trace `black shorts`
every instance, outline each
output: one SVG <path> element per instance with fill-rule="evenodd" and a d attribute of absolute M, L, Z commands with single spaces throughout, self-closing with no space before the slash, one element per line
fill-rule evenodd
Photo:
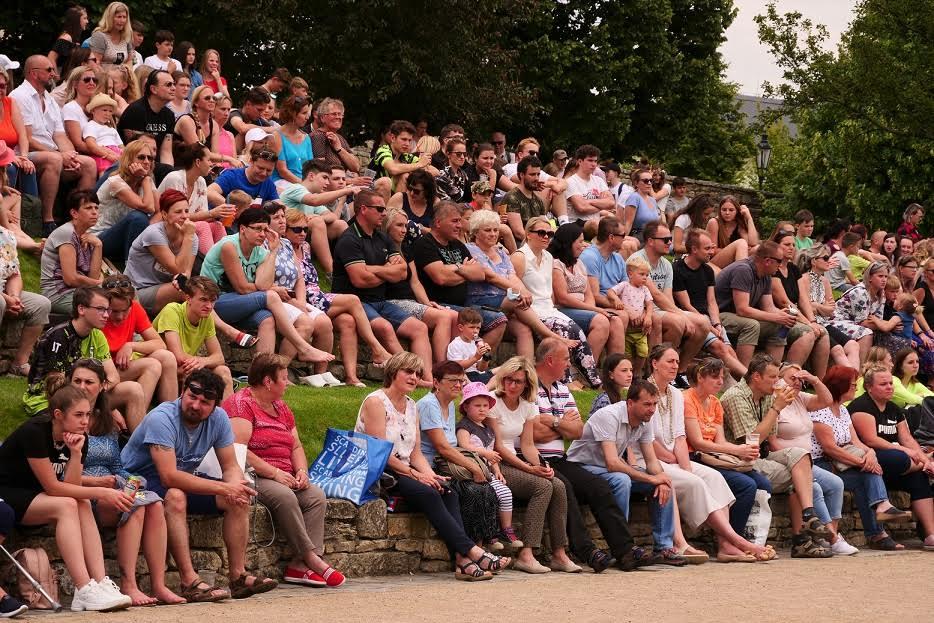
<path fill-rule="evenodd" d="M 13 511 L 15 524 L 20 524 L 26 512 L 33 501 L 42 491 L 38 491 L 34 489 L 19 488 L 7 486 L 2 486 L 0 489 L 0 497 Z"/>

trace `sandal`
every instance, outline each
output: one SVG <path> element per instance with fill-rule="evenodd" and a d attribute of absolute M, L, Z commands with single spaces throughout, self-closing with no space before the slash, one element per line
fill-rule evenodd
<path fill-rule="evenodd" d="M 868 544 L 871 549 L 886 551 L 900 551 L 905 549 L 905 545 L 895 542 L 888 534 L 869 540 Z"/>
<path fill-rule="evenodd" d="M 253 347 L 258 342 L 258 337 L 244 332 L 239 332 L 234 340 L 230 341 L 230 345 L 237 348 L 248 349 Z"/>
<path fill-rule="evenodd" d="M 480 569 L 496 574 L 505 569 L 511 564 L 512 560 L 510 557 L 504 557 L 495 555 L 488 552 L 484 552 L 480 559 L 476 563 Z M 486 561 L 487 565 L 483 566 L 483 561 Z"/>
<path fill-rule="evenodd" d="M 724 563 L 731 563 L 735 562 L 748 563 L 753 563 L 758 561 L 755 555 L 749 554 L 736 554 L 734 555 L 718 553 L 716 557 L 717 562 Z"/>
<path fill-rule="evenodd" d="M 705 552 L 689 545 L 688 545 L 678 552 L 687 562 L 690 565 L 705 564 L 709 559 L 709 555 Z"/>
<path fill-rule="evenodd" d="M 235 599 L 243 599 L 258 594 L 270 591 L 278 586 L 278 582 L 270 578 L 251 576 L 244 574 L 230 582 L 231 595 Z M 247 585 L 247 578 L 253 577 L 253 582 Z"/>
<path fill-rule="evenodd" d="M 750 552 L 746 552 L 747 555 L 751 555 L 758 561 L 770 561 L 778 558 L 778 554 L 771 545 L 766 545 L 763 551 L 757 554 Z"/>
<path fill-rule="evenodd" d="M 811 537 L 807 537 L 802 541 L 792 546 L 791 553 L 791 558 L 830 558 L 834 553 L 829 549 L 819 546 Z"/>
<path fill-rule="evenodd" d="M 216 586 L 210 586 L 199 578 L 187 586 L 182 583 L 180 594 L 188 603 L 197 603 L 214 602 L 230 598 L 230 593 L 225 589 Z"/>
<path fill-rule="evenodd" d="M 472 582 L 492 579 L 492 573 L 483 570 L 476 562 L 468 560 L 467 562 L 462 565 L 456 565 L 455 578 L 456 580 Z M 467 571 L 472 567 L 473 571 Z"/>
<path fill-rule="evenodd" d="M 877 511 L 875 517 L 877 522 L 902 523 L 912 521 L 913 516 L 910 511 L 899 509 L 893 506 L 883 511 Z"/>

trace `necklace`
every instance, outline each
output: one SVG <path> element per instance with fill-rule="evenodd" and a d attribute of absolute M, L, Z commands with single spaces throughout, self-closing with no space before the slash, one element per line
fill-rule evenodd
<path fill-rule="evenodd" d="M 669 384 L 664 384 L 664 391 L 659 388 L 654 375 L 650 375 L 650 382 L 659 389 L 659 397 L 657 405 L 656 412 L 660 417 L 659 421 L 664 444 L 667 448 L 671 448 L 674 442 L 671 388 Z M 661 395 L 664 393 L 664 399 Z"/>

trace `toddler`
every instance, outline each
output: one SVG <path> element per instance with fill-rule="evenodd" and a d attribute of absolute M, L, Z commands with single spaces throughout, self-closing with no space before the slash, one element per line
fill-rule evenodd
<path fill-rule="evenodd" d="M 492 378 L 492 374 L 489 370 L 491 347 L 478 337 L 482 323 L 482 317 L 479 311 L 469 307 L 458 311 L 458 336 L 451 341 L 447 349 L 446 358 L 456 362 L 464 368 L 467 377 L 472 381 L 487 382 Z"/>
<path fill-rule="evenodd" d="M 501 530 L 499 537 L 506 541 L 513 548 L 523 548 L 523 543 L 517 537 L 512 526 L 512 492 L 505 483 L 499 464 L 501 457 L 494 449 L 495 433 L 485 425 L 485 421 L 496 402 L 496 398 L 482 382 L 471 382 L 464 387 L 460 409 L 462 416 L 455 429 L 458 447 L 475 451 L 488 465 L 493 475 L 490 483 L 497 497 L 499 506 L 499 519 Z M 498 540 L 494 540 L 492 549 L 497 549 Z"/>
<path fill-rule="evenodd" d="M 92 118 L 85 127 L 82 134 L 88 150 L 97 164 L 98 176 L 109 168 L 119 159 L 123 149 L 123 143 L 114 125 L 114 112 L 117 107 L 117 102 L 106 94 L 96 94 L 85 108 Z"/>
<path fill-rule="evenodd" d="M 651 294 L 646 285 L 650 271 L 650 266 L 646 260 L 637 256 L 631 256 L 627 261 L 628 280 L 621 283 L 607 290 L 607 298 L 619 309 L 620 302 L 630 317 L 626 333 L 626 353 L 632 360 L 633 369 L 636 374 L 641 374 L 648 352 L 648 334 L 651 333 L 653 321 L 652 312 L 654 306 Z"/>

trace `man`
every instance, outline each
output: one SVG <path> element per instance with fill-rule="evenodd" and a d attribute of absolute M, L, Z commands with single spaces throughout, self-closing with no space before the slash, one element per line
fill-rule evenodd
<path fill-rule="evenodd" d="M 567 528 L 571 550 L 580 560 L 585 561 L 598 572 L 610 564 L 603 551 L 595 548 L 581 517 L 578 504 L 588 504 L 619 567 L 628 571 L 648 563 L 649 557 L 642 549 L 634 545 L 624 513 L 617 504 L 607 481 L 588 471 L 579 463 L 568 461 L 565 452 L 565 440 L 575 440 L 581 438 L 583 423 L 575 401 L 567 386 L 562 381 L 570 362 L 569 350 L 561 341 L 554 338 L 545 338 L 538 346 L 535 356 L 538 384 L 537 395 L 538 417 L 535 421 L 533 437 L 540 456 L 564 483 L 568 500 Z"/>
<path fill-rule="evenodd" d="M 517 242 L 523 241 L 525 237 L 525 223 L 533 217 L 545 215 L 546 211 L 544 203 L 537 193 L 540 183 L 541 162 L 536 156 L 526 156 L 517 164 L 517 175 L 520 182 L 506 193 L 501 203 L 506 208 L 507 222 Z"/>
<path fill-rule="evenodd" d="M 415 170 L 428 168 L 434 177 L 439 174 L 431 165 L 431 157 L 427 154 L 417 156 L 411 152 L 415 129 L 409 121 L 397 120 L 392 123 L 389 130 L 389 142 L 382 145 L 377 149 L 370 164 L 370 168 L 376 171 L 375 184 L 374 189 L 387 201 L 395 189 L 401 176 Z"/>
<path fill-rule="evenodd" d="M 709 324 L 703 344 L 703 348 L 722 360 L 735 378 L 740 378 L 746 374 L 746 368 L 738 358 L 721 323 L 714 290 L 715 273 L 708 263 L 716 248 L 710 237 L 704 230 L 690 229 L 685 236 L 685 246 L 687 253 L 673 264 L 672 293 L 675 302 L 680 309 L 702 316 Z"/>
<path fill-rule="evenodd" d="M 601 167 L 605 175 L 608 188 L 616 203 L 616 209 L 621 210 L 624 208 L 626 199 L 635 189 L 628 184 L 623 182 L 622 171 L 619 165 L 613 161 Z"/>
<path fill-rule="evenodd" d="M 435 208 L 431 231 L 419 237 L 413 245 L 412 253 L 419 279 L 425 290 L 429 300 L 458 311 L 466 305 L 467 282 L 481 282 L 485 280 L 484 268 L 474 259 L 464 243 L 459 240 L 463 223 L 460 207 L 452 202 L 442 201 Z M 503 313 L 480 308 L 483 321 L 481 328 L 481 337 L 494 351 L 501 341 L 506 327 L 506 318 Z"/>
<path fill-rule="evenodd" d="M 259 88 L 265 89 L 270 96 L 271 100 L 275 105 L 278 95 L 292 82 L 292 77 L 288 69 L 280 67 L 274 70 L 272 74 Z"/>
<path fill-rule="evenodd" d="M 605 180 L 593 174 L 598 167 L 600 150 L 592 145 L 583 145 L 577 149 L 575 156 L 578 162 L 578 169 L 576 173 L 567 179 L 567 189 L 564 194 L 568 204 L 567 212 L 569 221 L 579 220 L 585 221 L 584 226 L 585 237 L 590 238 L 596 233 L 597 223 L 601 218 L 614 215 L 615 205 L 615 200 L 609 192 Z"/>
<path fill-rule="evenodd" d="M 563 177 L 566 166 L 569 159 L 567 151 L 562 149 L 558 149 L 553 152 L 552 161 L 543 168 L 546 173 L 555 177 Z"/>
<path fill-rule="evenodd" d="M 427 362 L 433 361 L 427 325 L 398 306 L 386 301 L 386 284 L 399 282 L 408 277 L 408 267 L 401 255 L 381 229 L 385 211 L 385 200 L 373 190 L 362 190 L 355 196 L 355 215 L 335 245 L 332 292 L 358 295 L 374 333 L 389 352 L 395 354 L 403 350 L 395 334 L 410 340 L 410 350 Z"/>
<path fill-rule="evenodd" d="M 37 342 L 29 362 L 28 386 L 23 398 L 25 410 L 32 416 L 48 408 L 45 386 L 46 377 L 51 373 L 67 373 L 73 362 L 80 358 L 89 358 L 99 361 L 106 376 L 104 388 L 111 400 L 111 405 L 121 411 L 125 417 L 125 422 L 121 422 L 121 428 L 125 428 L 126 422 L 138 422 L 143 416 L 147 405 L 143 401 L 143 390 L 139 383 L 132 381 L 122 381 L 112 359 L 106 338 L 102 331 L 110 314 L 109 301 L 105 291 L 100 288 L 76 288 L 73 297 L 73 308 L 71 320 L 51 328 L 42 335 Z"/>
<path fill-rule="evenodd" d="M 156 172 L 163 177 L 174 165 L 172 146 L 172 138 L 175 125 L 175 115 L 167 105 L 175 96 L 175 84 L 171 74 L 162 70 L 154 70 L 148 75 L 144 88 L 144 96 L 130 104 L 121 116 L 117 127 L 125 143 L 135 140 L 142 134 L 148 134 L 155 137 L 157 149 L 157 162 L 168 170 Z"/>
<path fill-rule="evenodd" d="M 665 341 L 672 343 L 681 354 L 681 363 L 675 385 L 680 389 L 686 389 L 690 386 L 685 373 L 701 349 L 708 333 L 712 328 L 707 319 L 699 314 L 683 311 L 676 306 L 672 297 L 673 283 L 673 271 L 671 263 L 665 256 L 669 251 L 673 239 L 668 227 L 660 221 L 653 221 L 646 224 L 644 231 L 645 246 L 631 256 L 644 258 L 650 266 L 648 287 L 652 295 L 655 307 L 653 315 L 662 321 L 654 325 L 650 340 L 650 346 Z"/>
<path fill-rule="evenodd" d="M 653 562 L 681 567 L 688 561 L 672 548 L 675 525 L 673 490 L 671 479 L 664 471 L 654 452 L 654 434 L 651 420 L 655 413 L 658 400 L 658 389 L 650 382 L 635 378 L 628 390 L 627 399 L 600 409 L 589 417 L 579 437 L 572 442 L 567 453 L 567 460 L 583 466 L 587 471 L 602 478 L 609 483 L 616 503 L 628 518 L 631 492 L 642 494 L 648 499 L 653 528 Z M 645 465 L 644 469 L 630 465 L 625 455 L 629 449 L 640 453 Z"/>
<path fill-rule="evenodd" d="M 276 153 L 278 150 L 275 127 L 262 116 L 272 101 L 269 93 L 264 88 L 254 87 L 248 91 L 240 108 L 232 110 L 226 124 L 225 129 L 235 134 L 235 145 L 238 153 L 244 149 L 246 134 L 254 128 L 258 128 L 267 133 L 273 141 Z"/>
<path fill-rule="evenodd" d="M 675 216 L 679 211 L 687 206 L 691 199 L 687 195 L 687 187 L 686 180 L 682 177 L 675 177 L 672 182 L 672 190 L 665 206 L 666 218 L 669 227 L 673 227 Z"/>
<path fill-rule="evenodd" d="M 246 192 L 249 196 L 262 202 L 279 199 L 279 195 L 270 177 L 275 168 L 278 157 L 276 153 L 263 147 L 257 147 L 251 151 L 251 162 L 246 168 L 233 168 L 225 170 L 207 189 L 208 202 L 212 206 L 217 206 L 228 203 L 226 199 L 232 190 L 239 190 Z"/>
<path fill-rule="evenodd" d="M 316 159 L 323 159 L 326 165 L 331 168 L 340 166 L 347 170 L 357 173 L 360 169 L 360 163 L 356 156 L 352 153 L 350 145 L 344 136 L 339 133 L 342 127 L 345 111 L 343 101 L 332 98 L 324 98 L 318 106 L 317 111 L 317 116 L 321 126 L 311 132 L 312 149 Z"/>
<path fill-rule="evenodd" d="M 737 343 L 736 350 L 738 358 L 747 367 L 757 346 L 761 343 L 774 359 L 781 360 L 786 344 L 792 340 L 792 330 L 796 331 L 796 340 L 788 350 L 787 360 L 799 363 L 806 361 L 814 345 L 815 335 L 807 325 L 796 326 L 796 316 L 775 306 L 771 296 L 772 280 L 783 258 L 777 243 L 766 241 L 759 245 L 753 257 L 731 264 L 718 274 L 715 284 L 715 294 L 721 321 L 731 340 Z"/>
<path fill-rule="evenodd" d="M 506 147 L 506 135 L 500 131 L 494 131 L 491 135 L 490 141 L 494 148 L 494 152 L 499 168 L 510 163 L 516 162 L 516 154 L 507 150 Z"/>
<path fill-rule="evenodd" d="M 178 568 L 182 594 L 192 601 L 215 601 L 229 597 L 242 598 L 269 591 L 277 586 L 277 582 L 269 578 L 261 579 L 247 574 L 245 568 L 246 549 L 249 535 L 249 512 L 251 499 L 256 493 L 245 478 L 234 451 L 234 438 L 228 414 L 219 407 L 224 384 L 218 376 L 206 369 L 195 370 L 186 380 L 181 398 L 174 401 L 162 403 L 147 414 L 141 425 L 134 432 L 121 454 L 123 465 L 129 472 L 146 478 L 147 489 L 158 493 L 164 500 L 169 550 Z M 187 518 L 189 513 L 203 515 L 223 515 L 223 535 L 229 563 L 230 592 L 213 587 L 202 581 L 195 570 L 191 559 Z M 212 449 L 223 474 L 221 480 L 193 474 Z"/>
<path fill-rule="evenodd" d="M 567 202 L 565 196 L 567 185 L 566 181 L 562 178 L 551 176 L 540 170 L 539 177 L 539 183 L 536 193 L 542 201 L 547 211 L 551 212 L 560 224 L 568 222 L 567 211 Z M 507 192 L 519 183 L 517 163 L 528 157 L 539 157 L 539 144 L 536 138 L 528 137 L 518 143 L 516 155 L 516 162 L 505 165 L 497 183 L 498 188 Z M 541 166 L 539 158 L 539 167 Z"/>
<path fill-rule="evenodd" d="M 781 412 L 795 401 L 798 391 L 783 384 L 776 386 L 779 379 L 779 366 L 768 354 L 759 353 L 751 361 L 744 379 L 724 392 L 720 400 L 723 408 L 725 436 L 730 443 L 740 444 L 749 443 L 746 436 L 753 434 L 759 442 L 765 442 L 768 437 L 777 433 L 777 425 Z M 790 492 L 789 504 L 793 525 L 801 525 L 801 534 L 811 539 L 822 539 L 829 536 L 829 532 L 816 515 L 813 506 L 813 474 L 809 450 L 794 446 L 776 450 L 769 450 L 765 459 L 759 458 L 754 461 L 754 471 L 767 477 L 770 488 L 767 493 Z M 823 400 L 829 404 L 829 390 Z M 796 544 L 803 542 L 800 534 Z M 807 408 L 803 403 L 798 408 Z"/>
<path fill-rule="evenodd" d="M 61 111 L 48 91 L 53 87 L 56 75 L 55 65 L 45 56 L 35 55 L 27 58 L 24 67 L 24 82 L 9 95 L 16 103 L 22 116 L 28 140 L 29 149 L 28 158 L 35 164 L 42 207 L 43 235 L 48 236 L 56 227 L 53 214 L 55 202 L 61 180 L 77 182 L 77 189 L 93 189 L 97 174 L 96 164 L 90 157 L 79 155 L 65 133 Z"/>
<path fill-rule="evenodd" d="M 184 380 L 196 370 L 205 369 L 213 371 L 224 383 L 223 398 L 233 393 L 232 374 L 227 366 L 217 337 L 213 313 L 214 305 L 221 292 L 217 284 L 208 278 L 200 276 L 193 276 L 187 280 L 185 287 L 185 303 L 169 303 L 162 309 L 153 322 L 153 329 L 162 336 L 167 348 L 175 357 L 179 379 Z M 207 356 L 199 356 L 203 347 Z"/>
<path fill-rule="evenodd" d="M 439 134 L 440 149 L 432 156 L 431 165 L 439 171 L 445 167 L 448 163 L 445 149 L 448 142 L 455 137 L 465 141 L 465 132 L 462 126 L 455 124 L 448 124 L 443 126 Z"/>
<path fill-rule="evenodd" d="M 626 261 L 620 253 L 625 237 L 619 220 L 615 217 L 605 217 L 599 221 L 596 236 L 596 243 L 589 246 L 582 252 L 579 259 L 586 268 L 591 288 L 594 292 L 595 303 L 600 307 L 620 311 L 625 315 L 625 308 L 621 302 L 614 303 L 606 295 L 609 289 L 628 279 Z"/>

